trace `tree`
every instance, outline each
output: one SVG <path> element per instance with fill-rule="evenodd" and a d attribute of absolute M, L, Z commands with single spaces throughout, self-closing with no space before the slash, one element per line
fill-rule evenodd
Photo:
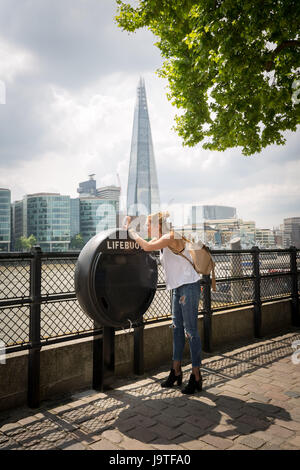
<path fill-rule="evenodd" d="M 37 243 L 37 240 L 35 236 L 31 234 L 27 239 L 25 236 L 23 236 L 19 237 L 16 242 L 16 248 L 17 250 L 28 251 Z"/>
<path fill-rule="evenodd" d="M 168 80 L 169 91 L 168 98 L 181 112 L 175 119 L 175 129 L 182 138 L 184 145 L 193 146 L 202 141 L 205 149 L 223 151 L 231 147 L 241 146 L 243 155 L 250 155 L 273 143 L 280 145 L 285 143 L 283 132 L 287 130 L 295 131 L 300 121 L 299 98 L 300 88 L 300 42 L 299 38 L 300 4 L 299 0 L 138 0 L 136 8 L 120 0 L 116 0 L 118 5 L 117 22 L 122 29 L 131 32 L 146 26 L 158 39 L 156 44 L 165 60 L 158 74 Z"/>
<path fill-rule="evenodd" d="M 84 245 L 84 241 L 82 236 L 80 233 L 72 237 L 70 244 L 70 248 L 77 249 L 81 249 Z"/>

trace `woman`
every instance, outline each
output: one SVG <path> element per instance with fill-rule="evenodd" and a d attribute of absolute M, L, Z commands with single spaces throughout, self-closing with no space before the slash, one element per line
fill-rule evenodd
<path fill-rule="evenodd" d="M 192 261 L 192 259 L 183 239 L 171 229 L 166 220 L 169 216 L 169 212 L 158 212 L 147 217 L 148 237 L 153 239 L 148 243 L 130 228 L 129 233 L 145 251 L 161 250 L 160 259 L 165 272 L 166 288 L 172 291 L 173 347 L 173 365 L 167 380 L 160 385 L 163 387 L 171 387 L 176 381 L 179 386 L 182 382 L 182 375 L 181 364 L 185 342 L 185 334 L 188 339 L 192 363 L 192 371 L 187 386 L 181 391 L 186 394 L 191 394 L 198 390 L 202 390 L 202 379 L 200 370 L 201 360 L 201 342 L 197 327 L 198 307 L 200 296 L 200 276 L 187 259 L 175 253 L 181 253 Z"/>

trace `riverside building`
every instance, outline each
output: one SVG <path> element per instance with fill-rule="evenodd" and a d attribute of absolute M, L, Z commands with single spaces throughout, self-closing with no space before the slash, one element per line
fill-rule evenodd
<path fill-rule="evenodd" d="M 70 243 L 70 197 L 62 195 L 58 193 L 34 193 L 36 194 L 25 195 L 22 201 L 17 201 L 14 203 L 13 216 L 13 225 L 15 229 L 14 242 L 16 243 L 20 236 L 28 237 L 32 234 L 35 238 L 43 251 L 67 251 Z"/>
<path fill-rule="evenodd" d="M 11 241 L 11 190 L 4 188 L 0 188 L 0 251 L 6 252 L 10 251 Z"/>

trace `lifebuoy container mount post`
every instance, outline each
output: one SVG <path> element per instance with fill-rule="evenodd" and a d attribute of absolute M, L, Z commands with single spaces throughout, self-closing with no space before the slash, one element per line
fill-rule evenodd
<path fill-rule="evenodd" d="M 156 257 L 150 252 L 145 252 L 134 240 L 129 237 L 127 230 L 117 229 L 102 231 L 89 240 L 80 253 L 75 267 L 75 289 L 77 298 L 81 307 L 88 316 L 102 326 L 119 327 L 127 327 L 132 323 L 138 322 L 149 307 L 152 301 L 156 291 L 158 274 Z"/>

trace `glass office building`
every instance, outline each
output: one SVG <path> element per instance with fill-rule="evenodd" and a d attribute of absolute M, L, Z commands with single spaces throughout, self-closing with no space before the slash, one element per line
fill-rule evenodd
<path fill-rule="evenodd" d="M 4 251 L 6 252 L 10 251 L 11 239 L 11 190 L 4 188 L 0 188 L 0 251 Z"/>
<path fill-rule="evenodd" d="M 85 243 L 91 238 L 101 231 L 116 227 L 117 213 L 117 201 L 107 200 L 97 197 L 87 198 L 89 197 L 80 198 L 80 232 Z"/>
<path fill-rule="evenodd" d="M 234 219 L 237 217 L 236 212 L 236 208 L 228 206 L 212 205 L 201 205 L 197 206 L 193 205 L 190 209 L 190 212 L 188 220 L 189 224 L 197 225 L 201 223 L 206 220 L 217 220 Z"/>
<path fill-rule="evenodd" d="M 283 237 L 284 247 L 290 248 L 288 247 L 292 246 L 295 246 L 298 250 L 300 247 L 300 217 L 292 217 L 290 218 L 286 218 L 284 219 L 283 228 Z"/>
<path fill-rule="evenodd" d="M 118 202 L 117 203 L 116 208 L 117 212 L 119 212 L 119 205 L 121 188 L 117 186 L 111 185 L 112 186 L 108 186 L 102 187 L 97 189 L 97 196 L 103 199 L 109 200 Z"/>
<path fill-rule="evenodd" d="M 127 214 L 132 215 L 147 214 L 159 211 L 160 201 L 158 183 L 151 132 L 147 103 L 144 79 L 141 78 L 137 90 L 137 96 L 134 115 L 129 171 L 127 193 Z"/>
<path fill-rule="evenodd" d="M 23 236 L 24 231 L 23 226 L 24 226 L 23 209 L 24 203 L 23 205 L 23 200 L 19 200 L 12 203 L 12 250 L 15 251 L 17 250 L 17 240 L 22 236 Z"/>
<path fill-rule="evenodd" d="M 80 233 L 80 199 L 78 198 L 71 198 L 70 201 L 70 234 L 71 238 Z"/>
<path fill-rule="evenodd" d="M 61 195 L 57 193 L 38 193 L 25 196 L 23 200 L 23 232 L 26 237 L 34 235 L 43 251 L 68 251 L 70 240 L 70 197 Z"/>
<path fill-rule="evenodd" d="M 78 186 L 77 192 L 83 197 L 96 196 L 97 191 L 96 188 L 96 182 L 94 179 L 95 174 L 91 174 L 90 176 L 89 174 L 89 180 L 79 183 L 79 188 Z"/>

